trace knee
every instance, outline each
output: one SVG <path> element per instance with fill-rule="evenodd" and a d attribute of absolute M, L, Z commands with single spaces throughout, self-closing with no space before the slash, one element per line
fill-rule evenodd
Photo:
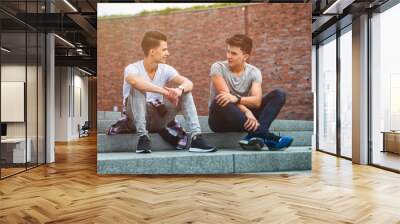
<path fill-rule="evenodd" d="M 139 98 L 144 98 L 146 93 L 141 91 L 138 89 L 132 87 L 130 91 L 130 96 L 136 98 L 141 97 Z"/>
<path fill-rule="evenodd" d="M 271 92 L 271 93 L 274 99 L 275 99 L 283 104 L 285 103 L 286 99 L 286 92 L 281 89 L 276 89 Z"/>
<path fill-rule="evenodd" d="M 192 92 L 184 92 L 182 95 L 182 97 L 193 97 L 192 94 Z"/>
<path fill-rule="evenodd" d="M 193 97 L 192 92 L 187 92 L 182 94 L 180 102 L 182 101 L 185 102 L 189 102 L 193 103 L 192 102 L 194 103 L 194 101 Z"/>

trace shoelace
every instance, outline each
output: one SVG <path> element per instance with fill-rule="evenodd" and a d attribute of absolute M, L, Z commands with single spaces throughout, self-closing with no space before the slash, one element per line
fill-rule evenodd
<path fill-rule="evenodd" d="M 150 141 L 149 140 L 147 137 L 141 137 L 139 140 L 139 144 L 143 145 L 148 146 Z"/>

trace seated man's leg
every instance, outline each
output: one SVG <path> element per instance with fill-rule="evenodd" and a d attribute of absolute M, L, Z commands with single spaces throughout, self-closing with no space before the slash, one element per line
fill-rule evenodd
<path fill-rule="evenodd" d="M 258 138 L 255 133 L 261 128 L 257 128 L 256 132 L 249 132 L 244 129 L 244 125 L 247 120 L 247 118 L 243 112 L 233 103 L 229 103 L 224 107 L 217 104 L 215 99 L 210 106 L 209 117 L 209 124 L 211 129 L 215 132 L 240 132 L 244 131 L 249 133 L 245 136 L 239 142 L 241 147 L 247 150 L 260 150 L 264 146 L 264 142 L 263 138 Z"/>
<path fill-rule="evenodd" d="M 149 123 L 148 127 L 151 132 L 159 132 L 164 129 L 165 129 L 168 123 L 175 119 L 175 116 L 178 114 L 179 110 L 179 106 L 176 106 L 172 104 L 167 100 L 163 101 L 163 106 L 165 110 L 165 114 L 160 114 L 160 112 L 154 106 L 149 103 L 148 104 Z"/>
<path fill-rule="evenodd" d="M 274 120 L 275 120 L 281 109 L 284 105 L 286 101 L 286 94 L 283 90 L 275 89 L 263 97 L 261 107 L 257 112 L 258 118 L 260 124 L 260 128 L 256 131 L 256 135 L 265 136 L 266 140 L 265 143 L 271 148 L 281 148 L 288 147 L 292 143 L 293 139 L 292 137 L 286 136 L 279 137 L 273 134 L 269 131 L 270 126 Z"/>
<path fill-rule="evenodd" d="M 130 124 L 136 131 L 139 137 L 139 140 L 137 145 L 136 152 L 141 153 L 151 153 L 151 146 L 150 141 L 146 127 L 146 98 L 145 94 L 139 91 L 132 88 L 128 97 L 127 102 L 127 114 Z"/>
<path fill-rule="evenodd" d="M 212 152 L 216 151 L 216 148 L 207 144 L 205 140 L 203 138 L 201 134 L 201 129 L 197 113 L 197 111 L 193 98 L 191 91 L 183 94 L 180 102 L 181 110 L 183 114 L 188 127 L 191 134 L 191 138 L 189 151 L 194 152 Z"/>
<path fill-rule="evenodd" d="M 267 94 L 263 97 L 261 106 L 259 110 L 259 115 L 258 117 L 260 125 L 260 131 L 263 133 L 268 133 L 269 131 L 270 126 L 274 120 L 275 120 L 281 109 L 284 105 L 286 100 L 286 94 L 283 90 L 275 89 Z"/>
<path fill-rule="evenodd" d="M 131 124 L 134 130 L 135 128 L 138 135 L 139 136 L 148 135 L 148 131 L 146 128 L 147 121 L 146 120 L 147 111 L 146 106 L 146 97 L 145 93 L 143 93 L 137 90 L 133 89 L 131 89 L 130 94 L 127 100 L 127 115 Z"/>
<path fill-rule="evenodd" d="M 215 132 L 236 132 L 245 131 L 243 126 L 247 119 L 244 113 L 233 103 L 229 103 L 224 107 L 217 104 L 215 99 L 213 100 L 210 106 L 209 111 L 209 117 L 208 122 L 211 129 Z"/>
<path fill-rule="evenodd" d="M 201 134 L 201 129 L 197 113 L 197 111 L 191 91 L 183 94 L 181 100 L 180 104 L 180 108 L 183 114 L 188 127 L 190 129 L 189 131 L 192 135 Z"/>

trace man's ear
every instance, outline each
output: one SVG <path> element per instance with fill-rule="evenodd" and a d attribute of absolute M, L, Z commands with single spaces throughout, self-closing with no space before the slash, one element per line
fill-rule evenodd
<path fill-rule="evenodd" d="M 149 52 L 148 56 L 149 55 L 153 55 L 154 53 L 154 49 L 150 49 Z"/>
<path fill-rule="evenodd" d="M 247 62 L 250 56 L 249 54 L 244 54 L 244 58 L 246 62 Z"/>

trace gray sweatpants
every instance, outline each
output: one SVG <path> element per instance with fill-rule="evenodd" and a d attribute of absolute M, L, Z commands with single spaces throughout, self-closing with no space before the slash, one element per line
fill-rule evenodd
<path fill-rule="evenodd" d="M 197 114 L 197 112 L 191 92 L 184 93 L 180 99 L 178 106 L 171 104 L 168 100 L 164 100 L 167 112 L 164 116 L 160 116 L 151 104 L 146 102 L 146 95 L 140 91 L 133 88 L 131 88 L 130 94 L 127 99 L 127 114 L 131 126 L 136 131 L 139 136 L 148 135 L 148 132 L 157 132 L 165 128 L 168 123 L 174 119 L 180 110 L 183 114 L 189 130 L 187 131 L 194 135 L 201 133 L 199 121 Z"/>

